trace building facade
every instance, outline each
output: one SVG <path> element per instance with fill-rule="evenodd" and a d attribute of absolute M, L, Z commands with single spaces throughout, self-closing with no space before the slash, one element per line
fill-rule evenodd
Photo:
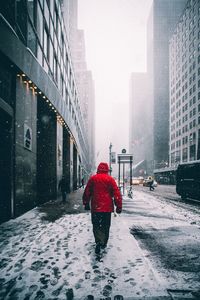
<path fill-rule="evenodd" d="M 87 169 L 94 171 L 95 169 L 95 92 L 94 83 L 91 71 L 87 68 L 86 58 L 85 43 L 85 38 L 83 30 L 78 29 L 78 0 L 62 0 L 62 8 L 65 22 L 68 34 L 69 41 L 72 58 L 75 74 L 80 104 L 83 115 L 83 119 L 86 126 L 87 135 L 88 139 L 89 150 L 89 158 L 88 165 Z"/>
<path fill-rule="evenodd" d="M 168 165 L 169 145 L 169 40 L 186 4 L 186 0 L 154 0 L 152 6 L 148 22 L 147 33 L 147 70 L 150 81 L 150 89 L 151 99 L 149 99 L 153 108 L 153 152 L 154 168 L 161 168 Z"/>
<path fill-rule="evenodd" d="M 85 50 L 85 45 L 84 30 L 76 30 L 76 44 L 77 46 L 75 51 L 73 54 L 74 60 L 73 60 L 79 95 L 80 100 L 80 104 L 83 114 L 83 118 L 86 128 L 89 148 L 88 148 L 90 160 L 88 162 L 88 169 L 94 170 L 96 169 L 95 164 L 95 92 L 94 83 L 92 75 L 92 72 L 87 69 Z"/>
<path fill-rule="evenodd" d="M 129 122 L 129 152 L 133 154 L 133 164 L 135 165 L 141 162 L 141 175 L 152 175 L 152 159 L 153 161 L 152 152 L 152 137 L 153 133 L 152 128 L 152 122 L 153 108 L 149 100 L 151 96 L 150 91 L 149 83 L 150 81 L 147 73 L 132 73 L 130 81 L 130 102 L 129 109 L 130 107 Z M 145 160 L 145 164 L 143 163 Z"/>
<path fill-rule="evenodd" d="M 1 145 L 0 154 L 0 222 L 19 215 L 37 205 L 52 199 L 56 199 L 58 182 L 63 175 L 65 179 L 67 188 L 69 192 L 75 189 L 79 186 L 84 168 L 89 175 L 88 163 L 89 158 L 87 129 L 84 122 L 79 99 L 77 86 L 71 57 L 66 28 L 61 9 L 61 1 L 36 0 L 30 1 L 23 0 L 19 1 L 10 1 L 1 1 L 0 8 L 0 134 Z"/>
<path fill-rule="evenodd" d="M 169 126 L 170 134 L 170 166 L 175 166 L 180 163 L 187 162 L 200 159 L 200 2 L 195 0 L 188 1 L 185 9 L 170 40 L 170 128 Z"/>

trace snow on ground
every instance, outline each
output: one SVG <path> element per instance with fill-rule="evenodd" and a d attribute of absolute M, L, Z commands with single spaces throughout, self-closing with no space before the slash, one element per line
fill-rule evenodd
<path fill-rule="evenodd" d="M 177 225 L 187 225 L 184 217 L 168 205 L 160 204 L 150 195 L 134 191 L 134 199 L 124 198 L 124 213 L 116 217 L 112 216 L 112 222 L 109 242 L 107 248 L 99 258 L 94 253 L 94 242 L 89 212 L 65 215 L 53 222 L 44 221 L 42 213 L 37 208 L 16 219 L 5 223 L 0 226 L 0 250 L 1 254 L 0 267 L 0 299 L 49 299 L 66 299 L 73 288 L 74 299 L 83 299 L 89 294 L 98 297 L 114 296 L 118 294 L 128 297 L 166 296 L 170 281 L 163 277 L 160 271 L 156 271 L 149 259 L 150 253 L 140 248 L 138 242 L 130 232 L 131 227 L 159 227 L 164 228 Z"/>

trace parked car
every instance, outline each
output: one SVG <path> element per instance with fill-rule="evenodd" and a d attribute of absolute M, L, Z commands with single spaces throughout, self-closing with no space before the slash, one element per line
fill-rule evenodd
<path fill-rule="evenodd" d="M 132 184 L 135 185 L 139 185 L 140 183 L 140 182 L 139 178 L 135 177 L 133 177 L 132 180 Z"/>
<path fill-rule="evenodd" d="M 141 176 L 138 177 L 139 183 L 139 184 L 143 184 L 144 180 L 145 179 Z"/>

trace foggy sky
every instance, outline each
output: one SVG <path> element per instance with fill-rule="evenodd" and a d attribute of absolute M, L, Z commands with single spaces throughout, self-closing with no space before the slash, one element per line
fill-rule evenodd
<path fill-rule="evenodd" d="M 126 148 L 128 153 L 129 135 L 129 81 L 132 72 L 146 72 L 146 24 L 152 2 L 152 0 L 78 0 L 79 7 L 78 16 L 78 25 L 79 29 L 83 29 L 85 33 L 86 53 L 87 68 L 92 72 L 95 83 L 96 119 L 96 158 L 97 164 L 101 161 L 108 161 L 109 147 L 111 141 L 113 145 L 113 151 L 120 153 L 123 148 Z"/>

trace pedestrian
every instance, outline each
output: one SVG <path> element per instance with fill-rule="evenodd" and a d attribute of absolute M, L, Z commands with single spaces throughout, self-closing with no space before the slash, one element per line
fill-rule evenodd
<path fill-rule="evenodd" d="M 81 186 L 79 186 L 84 188 L 84 176 L 81 180 Z"/>
<path fill-rule="evenodd" d="M 155 189 L 154 186 L 154 182 L 153 178 L 150 182 L 149 189 L 151 191 L 153 191 Z"/>
<path fill-rule="evenodd" d="M 65 178 L 65 176 L 62 176 L 61 180 L 59 182 L 58 189 L 61 190 L 62 196 L 62 202 L 65 203 L 66 203 L 67 186 Z"/>
<path fill-rule="evenodd" d="M 116 211 L 119 215 L 122 210 L 122 199 L 121 194 L 114 179 L 108 174 L 109 168 L 107 163 L 101 162 L 97 169 L 97 174 L 93 175 L 89 180 L 84 191 L 83 196 L 83 204 L 86 210 L 90 210 L 90 201 L 91 203 L 91 219 L 93 227 L 93 232 L 96 245 L 95 252 L 97 254 L 99 254 L 101 249 L 106 248 L 109 237 L 109 233 L 111 222 L 111 214 L 114 210 L 114 204 L 116 207 Z"/>

